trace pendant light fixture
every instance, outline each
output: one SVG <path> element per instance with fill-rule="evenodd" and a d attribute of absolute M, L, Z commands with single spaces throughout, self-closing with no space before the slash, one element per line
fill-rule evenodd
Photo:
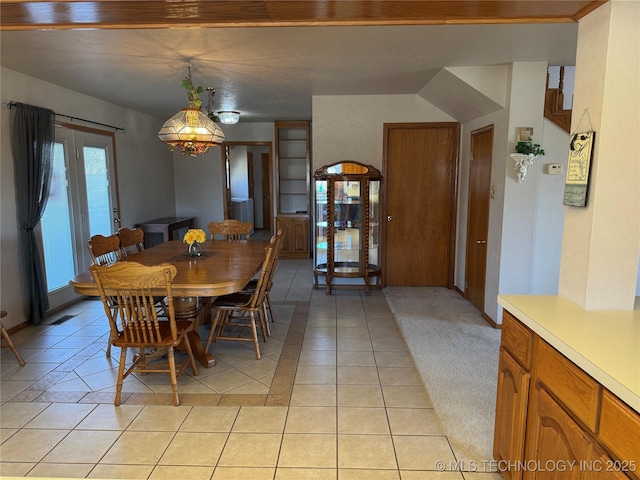
<path fill-rule="evenodd" d="M 188 67 L 188 75 L 182 82 L 182 86 L 187 92 L 189 106 L 183 109 L 166 121 L 159 131 L 158 136 L 162 142 L 168 144 L 171 151 L 178 148 L 183 155 L 197 156 L 206 153 L 210 147 L 223 143 L 225 135 L 215 122 L 201 111 L 202 102 L 199 97 L 203 90 L 201 86 L 194 87 L 191 77 L 191 66 L 189 62 Z"/>

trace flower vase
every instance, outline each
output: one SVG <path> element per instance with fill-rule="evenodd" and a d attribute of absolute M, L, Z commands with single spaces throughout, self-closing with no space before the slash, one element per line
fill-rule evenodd
<path fill-rule="evenodd" d="M 200 246 L 199 243 L 194 241 L 190 245 L 189 243 L 188 253 L 190 257 L 199 257 L 201 254 Z"/>

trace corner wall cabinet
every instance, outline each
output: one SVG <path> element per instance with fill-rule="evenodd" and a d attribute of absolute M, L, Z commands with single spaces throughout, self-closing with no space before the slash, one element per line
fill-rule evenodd
<path fill-rule="evenodd" d="M 327 294 L 331 294 L 331 286 L 360 286 L 356 283 L 348 282 L 332 283 L 335 278 L 363 278 L 366 293 L 370 292 L 371 279 L 375 277 L 375 286 L 379 289 L 380 267 L 380 207 L 379 198 L 382 176 L 376 168 L 353 161 L 345 161 L 321 167 L 314 173 L 316 206 L 315 211 L 314 288 L 318 290 L 320 277 L 325 279 Z"/>
<path fill-rule="evenodd" d="M 275 150 L 277 175 L 277 204 L 276 229 L 282 228 L 285 232 L 280 256 L 287 258 L 309 258 L 310 254 L 310 173 L 310 121 L 275 121 L 275 128 L 276 146 Z"/>

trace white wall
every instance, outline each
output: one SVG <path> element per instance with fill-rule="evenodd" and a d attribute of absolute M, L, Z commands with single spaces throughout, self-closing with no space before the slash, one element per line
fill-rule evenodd
<path fill-rule="evenodd" d="M 416 95 L 354 95 L 328 96 L 313 96 L 312 103 L 313 118 L 312 125 L 312 173 L 321 166 L 343 160 L 353 160 L 382 169 L 383 151 L 383 123 L 421 122 L 448 122 L 456 120 Z"/>
<path fill-rule="evenodd" d="M 640 69 L 640 33 L 638 29 L 640 14 L 640 2 L 612 0 L 581 19 L 579 25 L 572 131 L 577 132 L 593 129 L 596 133 L 594 144 L 587 207 L 566 207 L 559 288 L 559 295 L 588 310 L 633 310 L 636 300 L 640 238 L 640 164 L 638 160 L 637 143 L 640 132 L 638 73 Z"/>
<path fill-rule="evenodd" d="M 502 246 L 498 294 L 530 294 L 532 290 L 534 247 L 534 241 L 536 234 L 536 213 L 538 206 L 538 194 L 541 167 L 539 158 L 530 169 L 523 182 L 517 184 L 513 161 L 509 158 L 505 173 L 505 190 L 503 212 Z M 515 150 L 517 127 L 534 127 L 533 139 L 535 143 L 543 143 L 543 114 L 547 64 L 542 62 L 512 63 L 509 99 L 509 121 L 507 136 L 504 140 L 507 147 L 507 155 Z"/>
<path fill-rule="evenodd" d="M 7 103 L 13 101 L 48 108 L 60 113 L 125 128 L 125 132 L 116 133 L 116 154 L 119 182 L 122 226 L 131 226 L 137 222 L 175 214 L 172 155 L 157 138 L 157 132 L 162 124 L 162 120 L 62 88 L 2 67 L 0 91 L 2 106 L 0 114 L 1 147 L 0 174 L 1 187 L 0 270 L 0 305 L 10 313 L 2 322 L 7 328 L 27 321 L 28 302 L 25 296 L 20 274 L 18 248 L 18 228 L 16 215 L 13 161 L 10 142 L 11 124 L 14 112 L 6 108 Z M 82 122 L 76 123 L 86 126 L 93 126 Z"/>
<path fill-rule="evenodd" d="M 243 145 L 235 145 L 230 148 L 230 190 L 231 198 L 249 198 L 248 168 L 247 147 Z"/>
<path fill-rule="evenodd" d="M 561 247 L 565 207 L 563 205 L 565 178 L 568 157 L 570 137 L 568 133 L 551 122 L 544 119 L 544 131 L 540 142 L 545 150 L 545 155 L 537 158 L 539 180 L 538 185 L 533 258 L 532 259 L 532 271 L 531 294 L 546 295 L 556 295 L 558 291 Z M 544 165 L 551 163 L 563 165 L 563 174 L 559 175 L 544 174 Z"/>

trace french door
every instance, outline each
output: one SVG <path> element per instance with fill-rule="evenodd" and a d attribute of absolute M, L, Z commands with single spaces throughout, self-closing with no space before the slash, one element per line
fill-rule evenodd
<path fill-rule="evenodd" d="M 54 163 L 50 193 L 40 225 L 50 309 L 54 309 L 71 301 L 77 297 L 67 282 L 77 274 L 87 270 L 91 262 L 86 243 L 94 234 L 110 235 L 119 228 L 119 211 L 114 149 L 114 138 L 112 134 L 83 129 L 79 130 L 57 126 L 54 150 Z"/>

